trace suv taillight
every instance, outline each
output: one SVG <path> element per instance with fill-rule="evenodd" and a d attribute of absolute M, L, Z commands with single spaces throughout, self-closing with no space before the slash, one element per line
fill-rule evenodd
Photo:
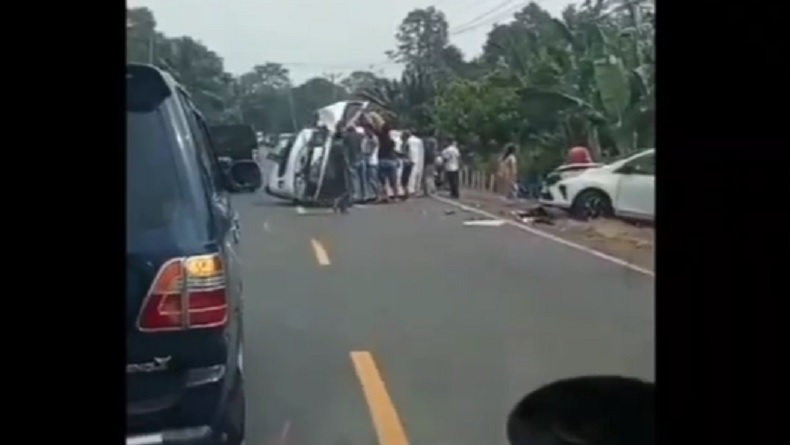
<path fill-rule="evenodd" d="M 142 306 L 138 321 L 138 328 L 144 332 L 154 332 L 216 327 L 226 325 L 228 317 L 228 306 L 225 275 L 221 258 L 217 255 L 202 255 L 192 257 L 171 259 L 161 267 Z"/>

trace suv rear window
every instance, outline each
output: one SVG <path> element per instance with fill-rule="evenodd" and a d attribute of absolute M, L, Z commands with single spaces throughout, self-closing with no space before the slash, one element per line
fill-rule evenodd
<path fill-rule="evenodd" d="M 127 91 L 126 122 L 127 126 L 126 155 L 126 230 L 127 253 L 138 253 L 180 251 L 198 249 L 210 240 L 210 218 L 206 217 L 208 204 L 195 189 L 198 185 L 194 179 L 187 176 L 189 168 L 181 163 L 189 161 L 180 157 L 181 144 L 176 136 L 180 131 L 188 131 L 184 122 L 179 124 L 178 103 L 160 73 L 149 67 L 135 67 L 127 67 Z"/>
<path fill-rule="evenodd" d="M 126 171 L 126 202 L 127 244 L 141 242 L 141 237 L 154 231 L 165 229 L 173 225 L 177 206 L 184 201 L 182 195 L 172 154 L 170 137 L 160 110 L 141 112 L 127 110 Z"/>

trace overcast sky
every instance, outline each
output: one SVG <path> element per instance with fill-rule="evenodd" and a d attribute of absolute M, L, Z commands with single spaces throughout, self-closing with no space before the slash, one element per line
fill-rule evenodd
<path fill-rule="evenodd" d="M 406 14 L 413 9 L 433 5 L 444 12 L 448 19 L 451 31 L 465 31 L 451 36 L 451 41 L 461 48 L 467 58 L 478 54 L 493 23 L 506 21 L 528 0 L 126 0 L 129 7 L 145 6 L 153 11 L 160 31 L 171 37 L 187 35 L 201 41 L 224 58 L 226 70 L 237 75 L 256 65 L 269 61 L 283 63 L 288 67 L 293 81 L 302 82 L 310 77 L 329 74 L 346 74 L 351 71 L 367 69 L 391 76 L 399 74 L 399 67 L 387 61 L 384 51 L 394 48 L 394 35 L 397 27 Z M 567 0 L 536 0 L 539 4 L 553 14 L 558 14 L 567 4 L 576 2 Z M 478 22 L 471 22 L 486 13 Z"/>

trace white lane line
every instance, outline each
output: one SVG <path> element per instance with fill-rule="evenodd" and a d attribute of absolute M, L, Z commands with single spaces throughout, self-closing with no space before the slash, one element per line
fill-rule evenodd
<path fill-rule="evenodd" d="M 651 277 L 655 277 L 655 272 L 624 260 L 599 251 L 567 240 L 516 221 L 507 220 L 505 223 L 524 231 L 532 234 L 578 250 L 599 258 Z M 440 202 L 454 206 L 469 212 L 495 219 L 499 219 L 499 217 L 489 212 L 479 209 L 439 196 L 433 195 L 432 197 Z"/>
<path fill-rule="evenodd" d="M 264 232 L 268 232 L 270 231 L 270 227 L 268 222 L 266 221 L 264 221 L 263 224 L 263 228 Z"/>
<path fill-rule="evenodd" d="M 297 214 L 302 215 L 306 213 L 306 209 L 302 206 L 296 206 L 295 209 Z"/>

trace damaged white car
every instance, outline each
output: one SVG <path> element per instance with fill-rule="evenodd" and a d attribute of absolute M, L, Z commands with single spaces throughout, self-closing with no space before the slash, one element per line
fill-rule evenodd
<path fill-rule="evenodd" d="M 624 159 L 606 165 L 589 168 L 570 177 L 559 175 L 549 176 L 540 195 L 540 203 L 545 206 L 561 208 L 580 218 L 590 218 L 614 216 L 647 221 L 653 221 L 655 216 L 655 149 L 648 149 Z"/>

